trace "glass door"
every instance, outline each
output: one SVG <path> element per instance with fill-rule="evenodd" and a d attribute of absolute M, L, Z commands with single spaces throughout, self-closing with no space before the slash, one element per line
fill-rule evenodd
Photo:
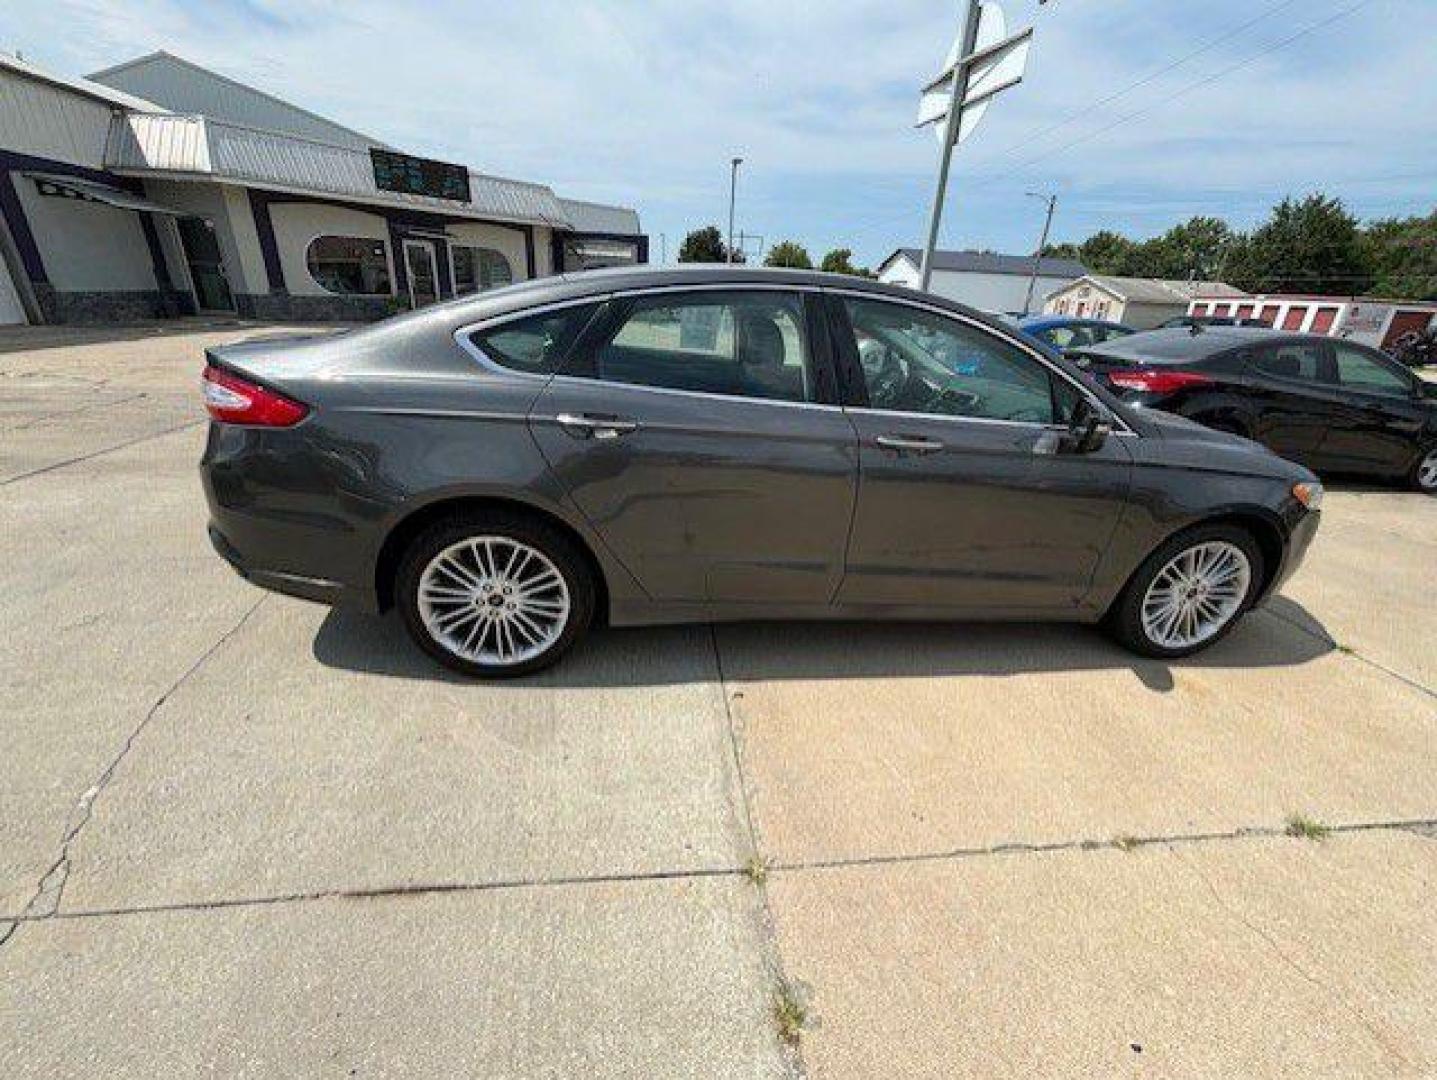
<path fill-rule="evenodd" d="M 197 309 L 210 312 L 233 312 L 235 307 L 230 285 L 227 278 L 213 224 L 205 219 L 194 217 L 184 217 L 177 220 L 180 237 L 188 266 Z"/>
<path fill-rule="evenodd" d="M 411 308 L 418 308 L 438 301 L 437 262 L 433 245 L 424 241 L 405 239 L 403 247 Z"/>

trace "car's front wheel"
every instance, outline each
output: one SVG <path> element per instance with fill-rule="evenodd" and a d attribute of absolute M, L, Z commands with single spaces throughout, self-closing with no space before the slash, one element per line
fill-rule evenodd
<path fill-rule="evenodd" d="M 1437 445 L 1433 445 L 1426 448 L 1413 468 L 1411 479 L 1412 486 L 1417 490 L 1429 494 L 1437 494 Z"/>
<path fill-rule="evenodd" d="M 396 581 L 396 597 L 411 636 L 426 652 L 454 670 L 483 677 L 512 677 L 537 671 L 557 661 L 588 628 L 595 605 L 595 583 L 583 555 L 568 536 L 539 519 L 506 511 L 492 511 L 444 520 L 421 533 L 403 555 Z"/>
<path fill-rule="evenodd" d="M 1255 597 L 1263 579 L 1263 559 L 1250 532 L 1234 525 L 1217 524 L 1190 529 L 1166 541 L 1139 567 L 1111 615 L 1111 626 L 1118 640 L 1134 651 L 1152 657 L 1179 658 L 1206 648 L 1230 632 Z"/>

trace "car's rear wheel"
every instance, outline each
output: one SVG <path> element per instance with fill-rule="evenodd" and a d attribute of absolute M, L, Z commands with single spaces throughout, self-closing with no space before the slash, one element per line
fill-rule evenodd
<path fill-rule="evenodd" d="M 537 671 L 557 661 L 589 627 L 595 604 L 595 583 L 583 554 L 569 537 L 542 520 L 506 511 L 492 511 L 445 520 L 421 532 L 400 560 L 395 594 L 411 637 L 429 654 L 456 671 L 483 677 L 512 677 Z"/>
<path fill-rule="evenodd" d="M 1413 487 L 1418 490 L 1428 494 L 1437 494 L 1437 444 L 1427 447 L 1414 466 L 1410 479 Z"/>
<path fill-rule="evenodd" d="M 1168 540 L 1149 556 L 1134 575 L 1111 615 L 1111 626 L 1119 641 L 1140 654 L 1163 658 L 1177 658 L 1195 653 L 1218 641 L 1234 627 L 1254 599 L 1263 579 L 1263 557 L 1250 532 L 1236 525 L 1216 524 L 1192 528 Z"/>

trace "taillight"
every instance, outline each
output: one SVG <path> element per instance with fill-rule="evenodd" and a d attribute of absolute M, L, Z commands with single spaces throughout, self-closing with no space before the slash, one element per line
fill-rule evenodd
<path fill-rule="evenodd" d="M 1198 386 L 1211 385 L 1215 380 L 1197 373 L 1146 368 L 1112 370 L 1106 373 L 1111 384 L 1121 389 L 1150 393 L 1169 393 Z"/>
<path fill-rule="evenodd" d="M 266 388 L 257 385 L 213 365 L 205 367 L 202 385 L 205 407 L 212 417 L 226 423 L 266 427 L 287 427 L 295 425 L 308 414 L 309 409 L 304 405 Z"/>

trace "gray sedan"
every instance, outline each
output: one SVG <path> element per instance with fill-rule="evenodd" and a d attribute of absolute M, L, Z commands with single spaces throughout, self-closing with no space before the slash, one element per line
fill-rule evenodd
<path fill-rule="evenodd" d="M 479 676 L 519 675 L 552 664 L 591 626 L 758 619 L 1056 620 L 1106 624 L 1122 643 L 1147 656 L 1181 657 L 1213 643 L 1294 571 L 1317 527 L 1322 490 L 1311 473 L 1245 440 L 1126 405 L 1001 322 L 942 299 L 859 279 L 805 272 L 707 268 L 612 270 L 536 281 L 459 300 L 329 338 L 243 344 L 210 350 L 203 384 L 212 422 L 202 465 L 214 546 L 245 578 L 270 589 L 375 613 L 396 605 L 418 645 L 446 665 Z"/>

